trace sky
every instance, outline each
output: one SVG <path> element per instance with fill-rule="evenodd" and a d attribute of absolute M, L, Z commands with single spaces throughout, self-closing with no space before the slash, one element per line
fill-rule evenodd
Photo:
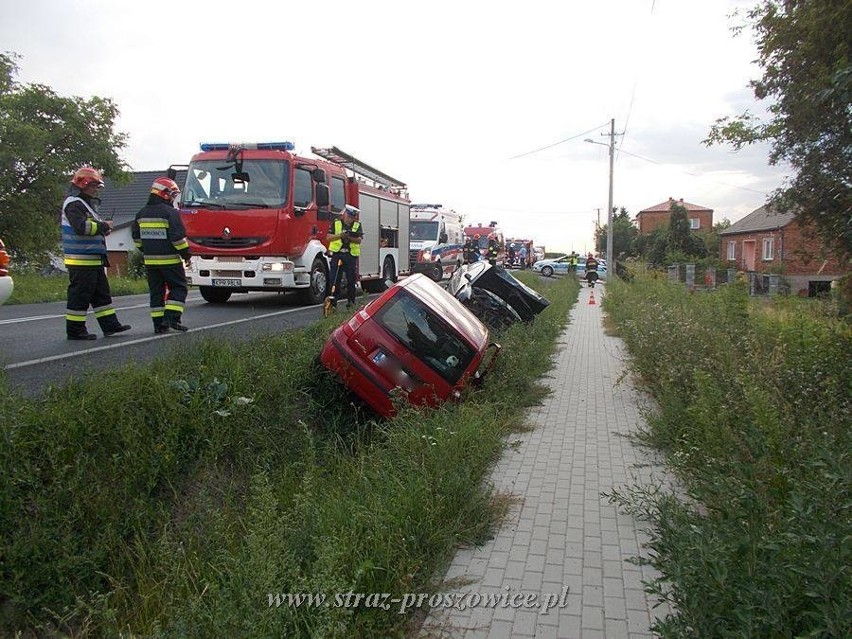
<path fill-rule="evenodd" d="M 634 214 L 671 197 L 714 209 L 714 221 L 737 221 L 763 204 L 768 194 L 785 182 L 785 169 L 768 165 L 769 148 L 760 144 L 735 153 L 730 147 L 702 145 L 716 119 L 745 112 L 765 113 L 765 105 L 755 101 L 748 81 L 761 77 L 750 33 L 733 37 L 733 10 L 753 6 L 754 0 L 530 0 L 508 3 L 475 0 L 282 2 L 201 0 L 126 2 L 111 0 L 28 0 L 22 3 L 0 0 L 0 50 L 20 53 L 18 82 L 46 84 L 62 95 L 111 97 L 121 112 L 115 128 L 130 137 L 122 156 L 132 170 L 154 170 L 188 162 L 202 141 L 236 142 L 292 140 L 300 153 L 332 144 L 407 184 L 412 202 L 439 203 L 460 213 L 468 223 L 497 221 L 508 237 L 528 237 L 549 251 L 591 250 L 596 220 L 605 223 L 609 186 L 609 121 L 616 121 L 613 204 Z"/>

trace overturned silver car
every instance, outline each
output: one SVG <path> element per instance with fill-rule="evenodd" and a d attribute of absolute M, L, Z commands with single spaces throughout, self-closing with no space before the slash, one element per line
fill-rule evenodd
<path fill-rule="evenodd" d="M 551 303 L 547 299 L 531 288 L 522 283 L 501 267 L 493 266 L 486 262 L 481 261 L 462 266 L 453 273 L 446 290 L 458 300 L 492 330 L 496 332 L 517 322 L 530 322 Z"/>

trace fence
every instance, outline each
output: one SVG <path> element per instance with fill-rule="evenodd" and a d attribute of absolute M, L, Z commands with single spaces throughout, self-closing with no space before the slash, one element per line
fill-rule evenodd
<path fill-rule="evenodd" d="M 699 267 L 695 264 L 672 264 L 667 267 L 668 280 L 673 283 L 682 283 L 690 290 L 711 290 L 722 284 L 733 282 L 739 277 L 744 278 L 748 285 L 750 295 L 766 295 L 785 294 L 789 292 L 789 286 L 781 275 L 752 272 L 741 273 L 735 269 L 727 269 L 718 271 L 714 266 Z"/>

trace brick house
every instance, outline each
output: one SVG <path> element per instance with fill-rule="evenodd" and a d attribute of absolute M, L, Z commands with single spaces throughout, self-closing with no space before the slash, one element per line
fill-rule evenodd
<path fill-rule="evenodd" d="M 108 178 L 104 179 L 105 187 L 101 194 L 101 203 L 97 212 L 102 218 L 113 221 L 113 232 L 105 238 L 110 265 L 108 271 L 110 275 L 122 275 L 127 273 L 129 253 L 135 249 L 131 234 L 131 226 L 137 212 L 146 204 L 152 183 L 156 178 L 166 176 L 166 171 L 142 171 L 131 173 L 131 182 L 117 185 Z M 180 185 L 184 184 L 187 171 L 179 171 L 175 181 Z"/>
<path fill-rule="evenodd" d="M 803 227 L 796 219 L 793 213 L 773 211 L 766 206 L 762 206 L 734 224 L 720 232 L 720 259 L 738 270 L 763 274 L 780 273 L 794 294 L 811 296 L 829 291 L 831 282 L 844 274 L 846 270 L 837 257 L 828 250 L 809 225 Z"/>
<path fill-rule="evenodd" d="M 685 202 L 682 198 L 677 201 L 670 197 L 667 201 L 642 210 L 635 217 L 640 234 L 647 234 L 660 227 L 667 225 L 670 219 L 672 206 L 676 204 L 683 206 L 686 210 L 691 230 L 711 230 L 713 225 L 713 209 Z"/>

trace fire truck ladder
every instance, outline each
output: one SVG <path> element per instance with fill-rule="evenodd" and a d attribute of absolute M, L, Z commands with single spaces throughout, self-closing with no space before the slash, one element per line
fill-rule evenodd
<path fill-rule="evenodd" d="M 310 147 L 313 153 L 329 161 L 349 169 L 358 176 L 365 178 L 393 193 L 402 194 L 408 190 L 406 184 L 378 170 L 333 146 L 329 148 Z"/>

